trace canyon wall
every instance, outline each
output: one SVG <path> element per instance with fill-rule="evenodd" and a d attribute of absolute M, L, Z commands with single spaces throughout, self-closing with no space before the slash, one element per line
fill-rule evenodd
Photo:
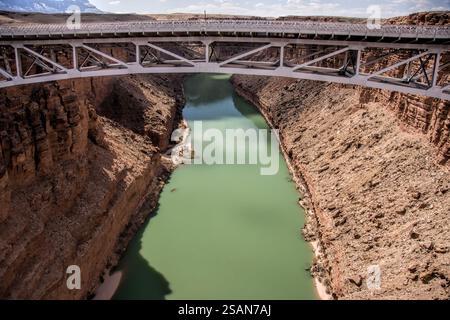
<path fill-rule="evenodd" d="M 300 179 L 299 186 L 304 197 L 302 203 L 308 210 L 307 222 L 303 234 L 308 241 L 318 241 L 321 253 L 310 270 L 325 284 L 333 298 L 360 299 L 375 298 L 436 299 L 448 299 L 450 295 L 449 251 L 450 233 L 448 218 L 450 203 L 450 179 L 447 154 L 442 152 L 442 146 L 448 144 L 449 136 L 448 102 L 429 100 L 417 97 L 399 97 L 395 94 L 373 91 L 376 102 L 367 99 L 368 91 L 349 86 L 283 78 L 270 78 L 250 76 L 233 76 L 232 81 L 238 93 L 258 107 L 272 125 L 280 131 L 280 139 L 295 175 Z M 377 265 L 381 271 L 381 288 L 370 290 L 365 282 L 370 278 L 366 268 Z M 407 105 L 408 112 L 398 112 L 403 101 L 417 101 Z M 387 106 L 381 95 L 395 97 Z M 433 116 L 423 117 L 422 109 L 427 109 Z M 439 135 L 439 144 L 430 138 Z"/>
<path fill-rule="evenodd" d="M 407 95 L 388 91 L 360 88 L 360 103 L 365 104 L 369 102 L 375 102 L 391 110 L 401 122 L 401 125 L 407 129 L 424 135 L 432 145 L 436 147 L 436 154 L 438 162 L 442 164 L 446 164 L 450 156 L 450 102 L 442 100 L 411 95 Z"/>
<path fill-rule="evenodd" d="M 138 216 L 139 209 L 147 200 L 149 211 L 154 205 L 168 170 L 160 154 L 167 148 L 169 136 L 179 120 L 182 101 L 181 77 L 130 76 L 118 78 L 79 79 L 41 85 L 9 88 L 0 90 L 0 298 L 40 299 L 61 298 L 74 299 L 85 298 L 95 290 L 105 269 L 114 265 L 132 233 L 130 229 L 138 226 L 146 216 Z M 81 270 L 81 290 L 68 290 L 66 269 L 69 265 L 78 265 Z"/>
<path fill-rule="evenodd" d="M 449 159 L 450 155 L 450 102 L 441 100 L 373 89 L 301 80 L 247 76 L 233 76 L 232 82 L 239 94 L 254 104 L 274 127 L 280 131 L 280 140 L 304 198 L 300 202 L 309 211 L 303 233 L 306 239 L 318 243 L 319 251 L 311 271 L 325 286 L 333 298 L 341 299 L 450 299 L 450 229 L 449 225 L 450 191 Z M 419 13 L 404 17 L 388 19 L 385 23 L 400 24 L 428 24 L 449 25 L 449 13 Z M 377 274 L 369 270 L 381 271 L 379 287 L 371 281 Z M 379 68 L 392 63 L 388 60 L 374 64 L 372 68 Z M 440 81 L 449 81 L 450 73 L 440 73 Z M 405 71 L 401 68 L 395 72 Z"/>

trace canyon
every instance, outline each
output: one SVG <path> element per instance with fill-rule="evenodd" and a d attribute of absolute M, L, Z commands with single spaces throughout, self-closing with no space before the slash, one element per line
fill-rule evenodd
<path fill-rule="evenodd" d="M 305 239 L 318 244 L 318 251 L 310 271 L 324 286 L 331 297 L 337 299 L 448 299 L 450 295 L 450 230 L 448 221 L 450 212 L 450 102 L 378 90 L 301 80 L 234 75 L 231 81 L 237 92 L 256 107 L 273 127 L 279 130 L 281 144 L 302 198 L 299 203 L 307 209 L 307 222 L 302 232 Z M 91 297 L 107 272 L 117 264 L 128 243 L 157 204 L 158 196 L 173 168 L 164 153 L 169 147 L 169 136 L 180 124 L 184 100 L 181 76 L 130 76 L 76 80 L 0 90 L 0 297 L 26 299 L 81 299 Z M 418 14 L 391 20 L 392 23 L 448 24 L 448 15 Z M 66 290 L 66 267 L 75 264 L 83 269 L 81 290 Z M 368 267 L 378 265 L 381 271 L 381 288 L 373 290 L 367 287 Z"/>

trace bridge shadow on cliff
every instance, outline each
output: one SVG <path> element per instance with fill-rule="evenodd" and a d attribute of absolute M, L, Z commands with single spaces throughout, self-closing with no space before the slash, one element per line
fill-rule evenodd
<path fill-rule="evenodd" d="M 130 243 L 127 249 L 126 254 L 122 259 L 118 269 L 123 272 L 123 276 L 122 281 L 113 299 L 118 300 L 165 300 L 167 295 L 171 293 L 170 285 L 167 279 L 158 271 L 150 265 L 148 260 L 141 255 L 142 244 L 145 230 L 150 220 L 158 213 L 158 206 L 151 214 L 145 223 L 141 227 Z"/>

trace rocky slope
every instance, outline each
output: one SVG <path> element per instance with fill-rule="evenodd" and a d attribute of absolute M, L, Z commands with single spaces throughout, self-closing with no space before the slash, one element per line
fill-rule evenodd
<path fill-rule="evenodd" d="M 305 198 L 303 204 L 310 212 L 304 234 L 309 241 L 318 240 L 322 251 L 312 270 L 322 281 L 335 298 L 357 299 L 376 298 L 431 299 L 448 299 L 450 295 L 450 229 L 448 221 L 450 212 L 450 177 L 448 164 L 444 165 L 449 155 L 441 153 L 442 145 L 448 145 L 450 119 L 448 102 L 423 100 L 417 97 L 403 97 L 373 91 L 373 97 L 379 94 L 391 96 L 390 107 L 381 98 L 375 102 L 366 102 L 369 91 L 339 85 L 281 78 L 266 78 L 247 76 L 234 76 L 233 82 L 238 92 L 257 106 L 273 125 L 280 130 L 280 137 L 294 172 L 302 181 L 299 185 Z M 367 268 L 372 265 L 379 265 L 381 272 L 381 289 L 369 291 L 365 281 L 368 277 Z M 423 117 L 423 109 L 429 110 L 430 117 Z M 399 108 L 406 101 L 411 101 L 406 108 Z M 429 139 L 438 135 L 439 139 Z"/>
<path fill-rule="evenodd" d="M 280 130 L 280 138 L 294 175 L 298 177 L 298 186 L 304 198 L 301 202 L 310 212 L 303 233 L 306 239 L 317 242 L 321 249 L 311 270 L 321 281 L 334 298 L 347 299 L 450 299 L 450 228 L 449 224 L 450 204 L 450 132 L 450 102 L 379 90 L 291 79 L 237 76 L 231 80 L 239 93 L 258 107 L 272 125 Z M 449 25 L 448 13 L 424 13 L 389 19 L 385 23 Z M 367 267 L 378 265 L 381 271 L 381 288 L 369 289 L 366 281 L 371 279 Z M 391 62 L 384 61 L 372 66 L 378 68 Z"/>
<path fill-rule="evenodd" d="M 104 270 L 116 263 L 117 258 L 130 236 L 129 230 L 136 227 L 146 216 L 136 213 L 146 200 L 146 208 L 154 207 L 166 170 L 160 153 L 167 147 L 168 138 L 179 117 L 177 111 L 182 104 L 182 93 L 179 79 L 174 77 L 131 76 L 122 78 L 106 78 L 66 81 L 38 86 L 14 87 L 0 92 L 0 277 L 0 298 L 84 298 L 95 289 Z M 68 290 L 66 284 L 66 267 L 77 264 L 81 269 L 81 290 Z"/>

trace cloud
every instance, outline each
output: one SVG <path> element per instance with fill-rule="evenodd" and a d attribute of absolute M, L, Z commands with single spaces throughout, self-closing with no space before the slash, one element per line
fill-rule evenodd
<path fill-rule="evenodd" d="M 113 1 L 108 2 L 109 5 L 116 5 L 120 4 L 121 1 L 117 0 Z"/>

